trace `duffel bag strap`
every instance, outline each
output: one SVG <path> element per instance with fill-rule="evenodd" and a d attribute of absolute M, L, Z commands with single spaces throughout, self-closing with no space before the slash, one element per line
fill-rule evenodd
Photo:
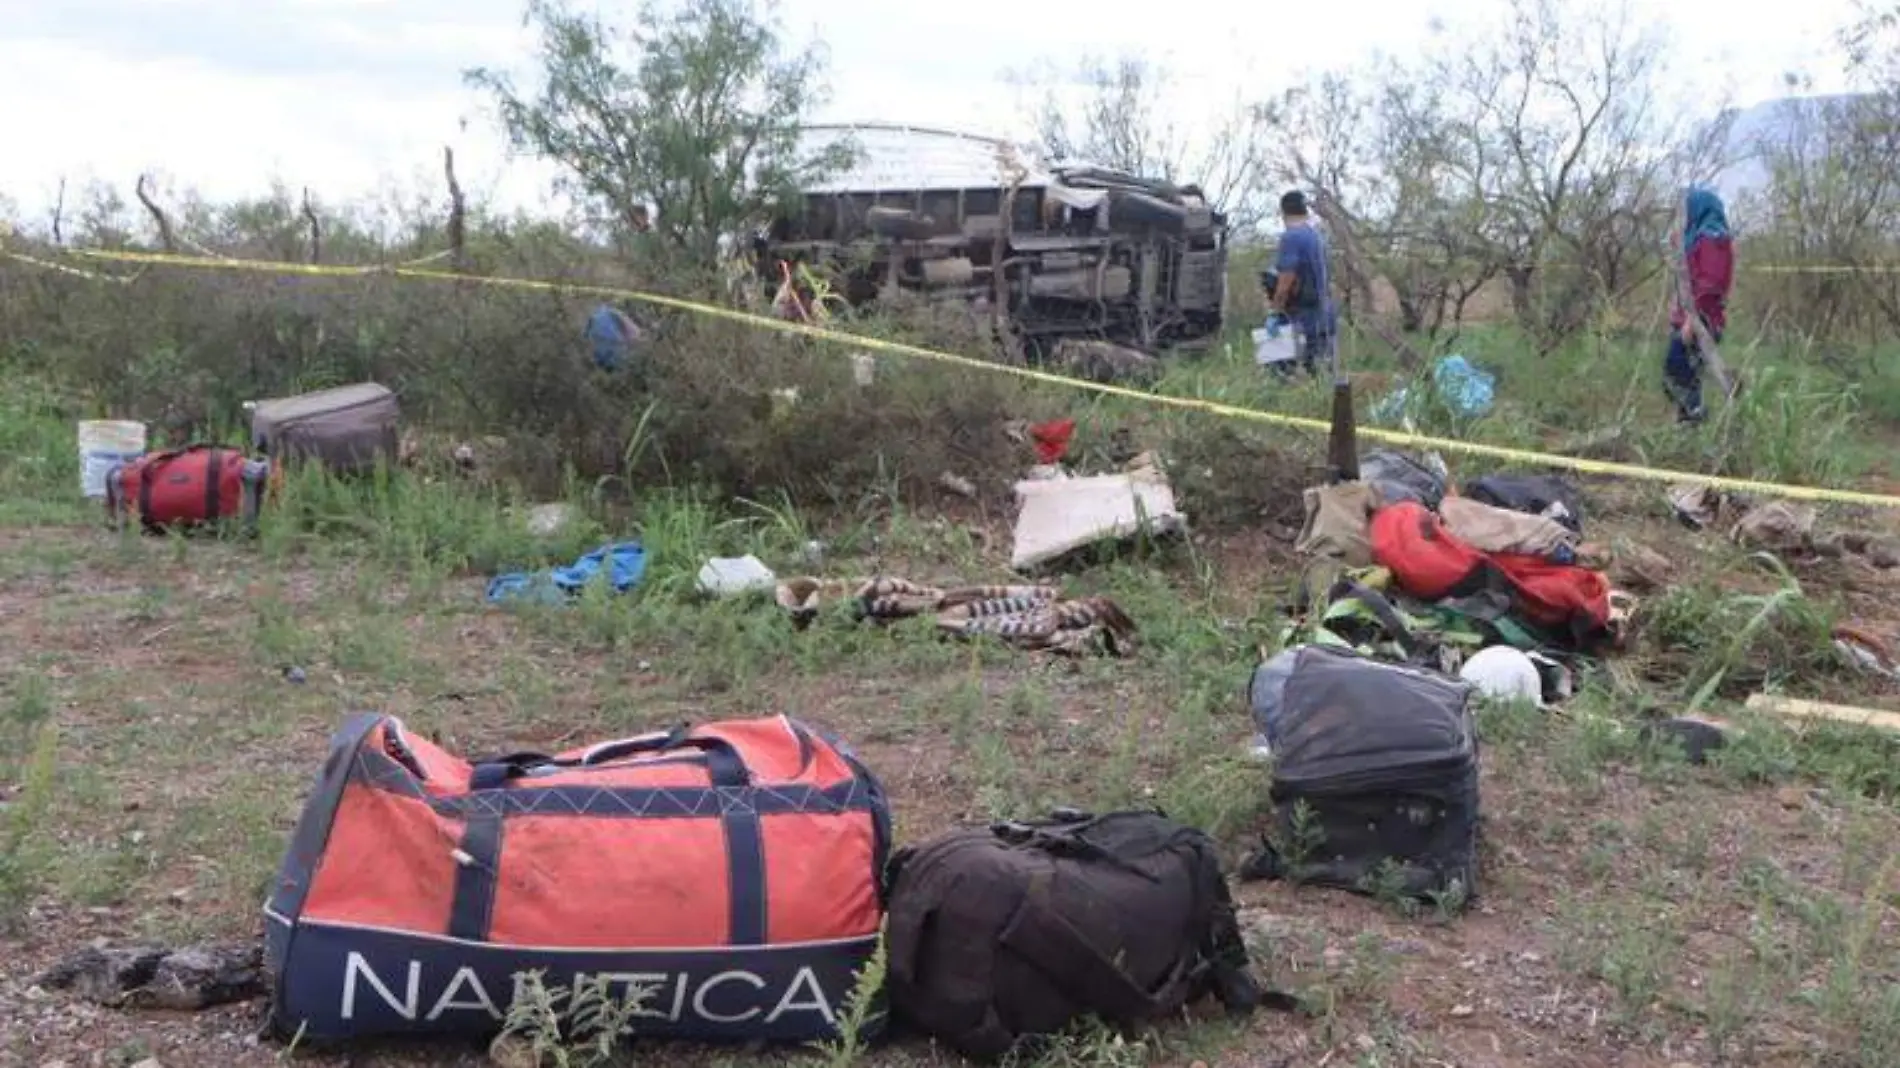
<path fill-rule="evenodd" d="M 1043 871 L 1033 876 L 1019 908 L 999 936 L 999 944 L 1045 973 L 1062 988 L 1072 990 L 1091 1010 L 1111 1020 L 1123 1022 L 1151 1018 L 1171 1007 L 1180 997 L 1189 978 L 1188 962 L 1193 953 L 1184 950 L 1170 976 L 1153 992 L 1142 990 L 1118 963 L 1096 948 L 1048 902 L 1049 873 Z"/>

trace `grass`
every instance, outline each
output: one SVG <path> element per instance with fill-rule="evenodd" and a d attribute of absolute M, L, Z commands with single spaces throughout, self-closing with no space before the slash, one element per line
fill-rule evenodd
<path fill-rule="evenodd" d="M 806 572 L 815 540 L 827 575 L 882 573 L 967 581 L 1002 580 L 1007 520 L 978 503 L 937 507 L 889 479 L 826 495 L 823 508 L 764 491 L 740 502 L 679 483 L 634 493 L 573 477 L 541 496 L 453 476 L 393 474 L 352 485 L 295 477 L 254 538 L 152 538 L 104 532 L 74 495 L 70 407 L 26 376 L 0 400 L 0 642 L 19 669 L 0 679 L 0 892 L 8 978 L 87 939 L 246 937 L 328 732 L 348 709 L 386 709 L 463 754 L 574 744 L 666 723 L 788 711 L 836 728 L 858 748 L 895 796 L 900 837 L 1051 807 L 1155 804 L 1216 834 L 1236 856 L 1264 829 L 1265 777 L 1240 752 L 1251 732 L 1241 695 L 1248 669 L 1275 642 L 1292 560 L 1255 529 L 1309 479 L 1284 435 L 1094 400 L 1079 406 L 1078 449 L 1102 461 L 1114 427 L 1165 446 L 1189 513 L 1207 533 L 1182 545 L 1121 554 L 1064 580 L 1074 592 L 1112 595 L 1142 626 L 1143 647 L 1132 662 L 1042 663 L 991 645 L 946 643 L 924 627 L 863 628 L 831 615 L 800 634 L 765 600 L 699 598 L 694 577 L 707 556 L 754 553 L 783 574 Z M 1128 1037 L 1085 1024 L 1039 1055 L 1046 1067 L 1251 1063 L 1262 1055 L 1370 1066 L 1611 1060 L 1632 1045 L 1694 1063 L 1900 1064 L 1896 872 L 1885 847 L 1900 828 L 1900 746 L 1860 730 L 1791 731 L 1733 705 L 1759 684 L 1842 697 L 1869 684 L 1839 671 L 1826 639 L 1835 618 L 1869 609 L 1822 573 L 1763 570 L 1712 539 L 1691 539 L 1652 506 L 1601 510 L 1589 522 L 1677 551 L 1682 581 L 1649 599 L 1640 649 L 1591 674 L 1561 715 L 1521 706 L 1484 707 L 1484 896 L 1417 910 L 1307 887 L 1243 886 L 1243 916 L 1263 979 L 1298 994 L 1307 1012 L 1235 1022 L 1205 1017 Z M 1591 425 L 1619 426 L 1643 458 L 1767 477 L 1839 481 L 1862 477 L 1874 411 L 1820 397 L 1821 377 L 1759 358 L 1779 386 L 1698 435 L 1660 428 L 1648 354 L 1605 344 L 1538 374 L 1491 335 L 1472 334 L 1469 353 L 1504 370 L 1500 410 L 1468 429 L 1487 440 L 1541 445 Z M 567 607 L 494 610 L 480 596 L 485 575 L 567 559 L 609 537 L 640 537 L 651 569 L 634 595 L 588 594 Z M 0 1049 L 29 1063 L 165 1038 L 205 1063 L 266 1064 L 273 1051 L 219 1046 L 215 1026 L 110 1015 L 69 1031 L 0 1024 Z M 864 1048 L 760 1053 L 635 1049 L 636 1063 L 950 1065 L 956 1060 L 920 1041 Z M 1171 370 L 1164 390 L 1320 416 L 1319 388 L 1268 391 L 1243 360 L 1216 356 Z M 1744 729 L 1706 768 L 1639 736 L 1639 714 L 1697 702 Z M 527 529 L 525 508 L 552 495 L 573 507 L 576 522 L 548 538 Z M 430 1046 L 393 1054 L 400 1065 L 462 1064 L 460 1050 Z"/>

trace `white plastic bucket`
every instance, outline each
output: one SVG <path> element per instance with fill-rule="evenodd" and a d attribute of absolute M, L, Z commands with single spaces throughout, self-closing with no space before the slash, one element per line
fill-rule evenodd
<path fill-rule="evenodd" d="M 81 491 L 86 498 L 105 498 L 107 475 L 114 466 L 141 457 L 146 451 L 147 427 L 139 421 L 79 421 L 77 428 Z"/>

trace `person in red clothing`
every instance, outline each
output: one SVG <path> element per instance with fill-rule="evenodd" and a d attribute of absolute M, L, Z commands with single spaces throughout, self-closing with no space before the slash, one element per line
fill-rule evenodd
<path fill-rule="evenodd" d="M 1705 416 L 1701 390 L 1703 360 L 1692 314 L 1700 318 L 1712 340 L 1720 342 L 1725 326 L 1726 304 L 1734 276 L 1734 251 L 1724 206 L 1718 194 L 1698 186 L 1687 191 L 1683 237 L 1684 261 L 1694 308 L 1684 309 L 1679 296 L 1672 307 L 1670 344 L 1665 362 L 1665 385 L 1684 423 L 1699 423 Z"/>

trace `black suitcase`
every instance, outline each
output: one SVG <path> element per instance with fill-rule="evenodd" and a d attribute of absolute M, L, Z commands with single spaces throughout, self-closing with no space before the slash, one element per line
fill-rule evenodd
<path fill-rule="evenodd" d="M 1249 690 L 1258 743 L 1269 751 L 1273 766 L 1274 823 L 1260 852 L 1246 862 L 1242 878 L 1281 878 L 1458 907 L 1476 895 L 1479 808 L 1478 745 L 1472 711 L 1474 686 L 1426 669 L 1394 665 L 1328 646 L 1302 646 L 1284 652 L 1256 668 Z"/>

